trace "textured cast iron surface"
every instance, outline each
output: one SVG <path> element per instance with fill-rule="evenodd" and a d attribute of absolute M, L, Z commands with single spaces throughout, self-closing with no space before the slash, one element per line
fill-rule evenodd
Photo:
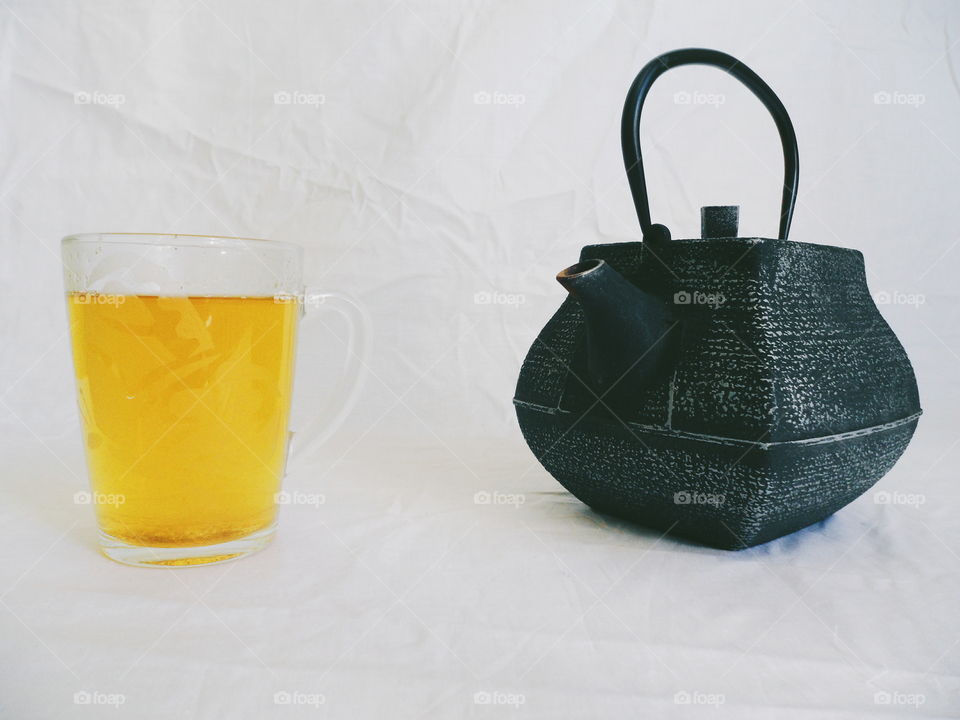
<path fill-rule="evenodd" d="M 521 369 L 515 399 L 521 429 L 534 454 L 567 489 L 592 507 L 721 547 L 743 547 L 769 540 L 824 518 L 865 491 L 889 469 L 907 446 L 920 411 L 915 379 L 907 355 L 868 294 L 861 253 L 850 249 L 758 238 L 672 241 L 653 252 L 642 243 L 587 246 L 580 260 L 603 259 L 632 283 L 670 303 L 681 331 L 676 372 L 627 398 L 618 398 L 615 417 L 590 386 L 585 362 L 584 317 L 578 300 L 568 298 L 536 339 Z M 725 496 L 724 504 L 676 504 L 674 494 L 683 490 Z"/>

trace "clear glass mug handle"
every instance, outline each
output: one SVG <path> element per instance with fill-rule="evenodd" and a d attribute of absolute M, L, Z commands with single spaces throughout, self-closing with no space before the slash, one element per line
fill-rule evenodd
<path fill-rule="evenodd" d="M 299 462 L 307 461 L 341 425 L 355 403 L 364 378 L 369 344 L 369 318 L 365 310 L 355 301 L 347 296 L 337 293 L 308 291 L 304 295 L 303 314 L 300 320 L 301 332 L 306 322 L 319 320 L 324 312 L 332 310 L 341 315 L 348 325 L 348 337 L 346 343 L 346 359 L 343 373 L 334 385 L 334 392 L 322 412 L 311 413 L 304 425 L 293 432 L 289 460 Z"/>

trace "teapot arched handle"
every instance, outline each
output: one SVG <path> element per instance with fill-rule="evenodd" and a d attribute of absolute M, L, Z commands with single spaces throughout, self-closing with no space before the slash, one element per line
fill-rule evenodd
<path fill-rule="evenodd" d="M 799 173 L 799 162 L 795 131 L 785 107 L 770 87 L 754 72 L 735 58 L 720 51 L 698 48 L 686 48 L 665 53 L 650 61 L 639 73 L 630 88 L 625 101 L 621 126 L 621 139 L 625 166 L 645 242 L 669 240 L 669 231 L 664 225 L 652 225 L 640 146 L 640 117 L 644 102 L 652 84 L 660 75 L 672 68 L 691 64 L 710 65 L 720 68 L 742 82 L 764 105 L 774 120 L 780 135 L 784 157 L 784 176 L 779 233 L 779 239 L 787 240 L 796 201 Z"/>

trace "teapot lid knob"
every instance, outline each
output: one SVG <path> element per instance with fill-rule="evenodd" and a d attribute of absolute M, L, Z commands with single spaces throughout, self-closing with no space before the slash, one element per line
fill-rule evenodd
<path fill-rule="evenodd" d="M 716 238 L 734 238 L 738 236 L 739 206 L 705 206 L 701 208 L 701 239 Z"/>

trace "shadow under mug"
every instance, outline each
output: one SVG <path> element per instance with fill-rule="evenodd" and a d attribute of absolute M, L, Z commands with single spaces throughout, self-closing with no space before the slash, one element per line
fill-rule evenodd
<path fill-rule="evenodd" d="M 314 415 L 297 437 L 292 455 L 309 454 L 335 430 L 352 407 L 363 373 L 368 321 L 358 304 L 341 294 L 306 292 L 303 283 L 303 249 L 296 245 L 266 240 L 209 236 L 104 233 L 67 236 L 61 245 L 75 373 L 87 462 L 103 553 L 118 562 L 140 566 L 174 566 L 208 564 L 238 558 L 266 547 L 275 533 L 278 495 L 290 448 L 289 421 L 299 320 L 327 308 L 342 314 L 350 327 L 345 369 L 323 414 Z"/>

